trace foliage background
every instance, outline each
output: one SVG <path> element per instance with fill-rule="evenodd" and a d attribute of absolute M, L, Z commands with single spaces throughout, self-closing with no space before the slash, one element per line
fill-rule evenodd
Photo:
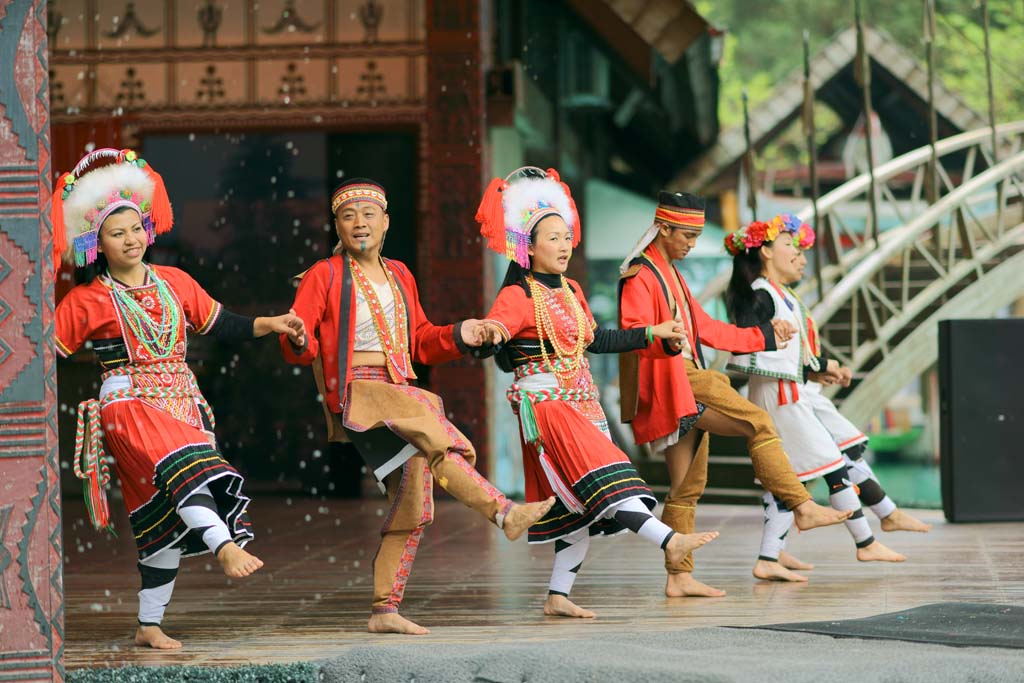
<path fill-rule="evenodd" d="M 719 113 L 723 129 L 742 123 L 741 92 L 746 87 L 751 110 L 767 100 L 776 84 L 795 69 L 802 68 L 802 31 L 808 30 L 812 57 L 832 35 L 854 25 L 854 3 L 850 0 L 696 0 L 695 6 L 713 25 L 726 31 L 720 72 L 721 86 Z M 986 117 L 988 108 L 981 7 L 977 0 L 936 0 L 936 67 L 939 78 L 977 111 Z M 989 7 L 996 123 L 1024 119 L 1024 0 L 990 0 Z M 923 0 L 861 0 L 866 24 L 886 32 L 925 63 Z M 816 108 L 817 125 L 823 134 L 839 122 L 833 113 L 821 106 Z"/>

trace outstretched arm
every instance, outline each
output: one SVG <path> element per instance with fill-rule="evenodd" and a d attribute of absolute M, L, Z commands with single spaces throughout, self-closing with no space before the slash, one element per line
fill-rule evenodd
<path fill-rule="evenodd" d="M 287 332 L 279 331 L 279 339 L 283 355 L 286 361 L 293 364 L 310 365 L 319 353 L 319 342 L 317 335 L 327 307 L 331 281 L 329 274 L 330 264 L 323 260 L 313 267 L 303 276 L 296 293 L 295 299 L 290 313 L 301 320 L 301 334 L 296 335 Z M 295 328 L 292 324 L 286 323 L 294 333 Z"/>
<path fill-rule="evenodd" d="M 660 310 L 664 295 L 659 285 L 642 271 L 635 276 L 622 280 L 620 284 L 619 311 L 619 322 L 621 330 L 645 330 L 645 344 L 638 351 L 642 357 L 653 358 L 666 358 L 680 354 L 680 346 L 665 338 L 653 340 L 648 337 L 646 330 L 666 322 L 658 318 L 662 314 Z"/>
<path fill-rule="evenodd" d="M 776 331 L 771 320 L 758 323 L 756 327 L 740 327 L 720 321 L 708 315 L 696 300 L 687 292 L 696 328 L 699 332 L 701 343 L 716 349 L 736 353 L 747 353 L 761 351 L 773 351 L 777 349 L 776 338 Z"/>

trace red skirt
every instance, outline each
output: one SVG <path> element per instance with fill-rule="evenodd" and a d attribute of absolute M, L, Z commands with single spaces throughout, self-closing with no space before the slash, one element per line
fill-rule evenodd
<path fill-rule="evenodd" d="M 607 535 L 624 531 L 622 526 L 604 516 L 612 507 L 630 498 L 639 498 L 652 510 L 656 504 L 655 496 L 626 455 L 612 442 L 603 423 L 594 423 L 567 401 L 551 400 L 537 402 L 532 405 L 541 440 L 541 450 L 521 439 L 523 449 L 526 498 L 530 503 L 556 495 L 556 503 L 546 516 L 530 528 L 528 536 L 529 543 L 546 543 L 565 537 L 580 529 L 589 527 L 592 535 Z"/>
<path fill-rule="evenodd" d="M 242 494 L 243 476 L 221 456 L 206 432 L 179 420 L 137 398 L 111 402 L 102 408 L 101 416 L 106 448 L 114 458 L 115 470 L 120 481 L 140 559 L 146 558 L 176 544 L 186 557 L 209 551 L 199 534 L 191 532 L 177 513 L 178 506 L 203 485 L 208 486 L 217 505 L 219 515 L 226 524 L 234 540 L 241 545 L 252 539 L 251 523 L 246 509 L 250 499 Z"/>

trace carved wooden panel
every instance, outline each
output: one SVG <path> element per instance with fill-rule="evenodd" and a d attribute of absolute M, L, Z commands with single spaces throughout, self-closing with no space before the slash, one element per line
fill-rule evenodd
<path fill-rule="evenodd" d="M 50 252 L 51 226 L 39 207 L 49 202 L 50 148 L 48 130 L 48 68 L 45 0 L 0 0 L 0 251 L 0 659 L 5 680 L 32 681 L 63 681 L 63 603 L 59 471 L 56 444 L 56 405 L 53 343 L 53 272 Z"/>

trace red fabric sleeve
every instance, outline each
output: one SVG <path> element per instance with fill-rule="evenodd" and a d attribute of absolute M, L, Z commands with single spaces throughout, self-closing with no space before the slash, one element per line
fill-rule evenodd
<path fill-rule="evenodd" d="M 664 299 L 664 294 L 654 275 L 641 270 L 638 274 L 623 281 L 619 305 L 619 327 L 625 330 L 653 326 L 672 318 L 667 314 L 668 306 Z M 652 342 L 645 348 L 636 352 L 643 358 L 669 358 L 674 356 L 668 353 L 660 339 L 656 339 Z"/>
<path fill-rule="evenodd" d="M 89 337 L 92 330 L 88 307 L 84 296 L 86 289 L 86 285 L 79 285 L 71 290 L 61 301 L 57 306 L 54 315 L 54 332 L 56 352 L 62 357 L 67 357 L 73 354 Z"/>
<path fill-rule="evenodd" d="M 165 279 L 172 288 L 182 304 L 189 326 L 195 332 L 199 334 L 207 334 L 223 310 L 222 305 L 214 299 L 186 272 L 177 268 L 165 266 L 154 267 L 159 276 Z"/>
<path fill-rule="evenodd" d="M 423 364 L 436 364 L 461 358 L 463 354 L 454 340 L 454 324 L 437 326 L 430 322 L 422 308 L 415 279 L 405 265 L 396 261 L 389 261 L 393 271 L 400 277 L 407 294 L 412 337 L 411 344 L 413 361 Z"/>
<path fill-rule="evenodd" d="M 695 298 L 687 290 L 687 295 L 690 300 L 694 322 L 700 336 L 700 342 L 715 349 L 737 353 L 747 353 L 765 350 L 765 337 L 758 327 L 742 328 L 717 320 L 706 313 Z"/>
<path fill-rule="evenodd" d="M 310 365 L 319 353 L 319 331 L 327 306 L 330 280 L 329 275 L 330 264 L 325 261 L 319 261 L 306 272 L 300 281 L 292 307 L 296 315 L 304 321 L 306 343 L 303 349 L 297 350 L 291 343 L 287 335 L 283 334 L 278 336 L 284 358 L 288 363 L 304 365 Z"/>
<path fill-rule="evenodd" d="M 518 336 L 520 332 L 526 328 L 536 326 L 533 317 L 533 302 L 526 294 L 522 287 L 515 284 L 501 288 L 490 310 L 484 318 L 489 321 L 498 324 L 502 329 L 502 335 L 507 341 Z"/>

